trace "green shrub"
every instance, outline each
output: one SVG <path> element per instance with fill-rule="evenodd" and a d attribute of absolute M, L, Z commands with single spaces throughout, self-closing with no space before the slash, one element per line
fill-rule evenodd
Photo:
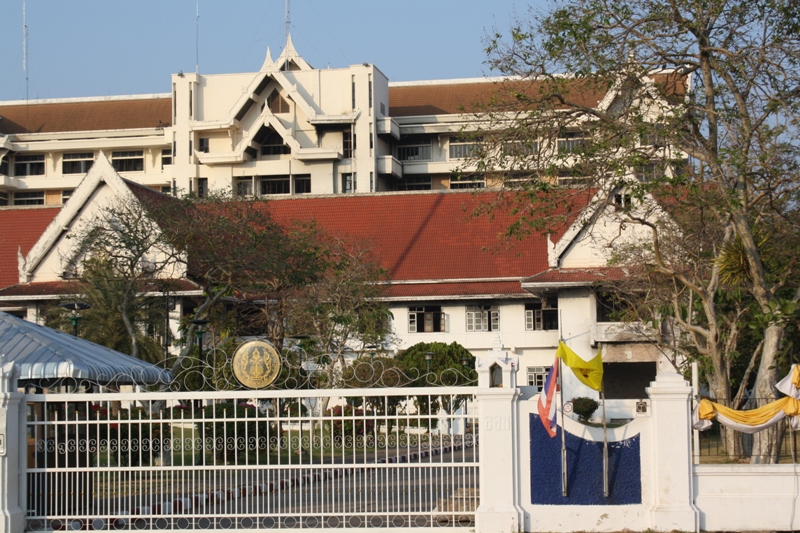
<path fill-rule="evenodd" d="M 596 400 L 586 397 L 576 397 L 571 400 L 572 402 L 573 410 L 582 422 L 587 422 L 598 408 L 599 404 Z"/>

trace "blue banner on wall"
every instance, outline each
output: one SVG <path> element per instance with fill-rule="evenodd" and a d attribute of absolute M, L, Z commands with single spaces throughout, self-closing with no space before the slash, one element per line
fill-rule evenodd
<path fill-rule="evenodd" d="M 608 443 L 609 469 L 609 498 L 603 496 L 603 443 L 588 440 L 566 433 L 566 440 L 568 471 L 568 496 L 562 496 L 561 477 L 561 426 L 557 427 L 557 436 L 550 439 L 537 415 L 530 414 L 530 457 L 531 503 L 547 505 L 624 505 L 641 503 L 641 483 L 640 436 Z"/>

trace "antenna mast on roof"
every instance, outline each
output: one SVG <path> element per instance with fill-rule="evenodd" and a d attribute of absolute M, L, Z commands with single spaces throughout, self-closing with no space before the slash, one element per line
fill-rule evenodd
<path fill-rule="evenodd" d="M 26 21 L 26 2 L 23 0 L 22 9 L 23 23 L 22 27 L 23 33 L 23 62 L 22 64 L 25 75 L 25 82 L 26 118 L 25 130 L 28 131 L 29 122 L 28 113 L 29 87 L 29 79 L 27 65 L 27 57 L 28 53 L 27 51 L 28 31 Z"/>
<path fill-rule="evenodd" d="M 285 37 L 287 44 L 289 39 L 290 27 L 290 0 L 286 0 L 285 15 Z"/>
<path fill-rule="evenodd" d="M 199 0 L 197 0 L 196 3 L 196 74 L 199 74 Z"/>

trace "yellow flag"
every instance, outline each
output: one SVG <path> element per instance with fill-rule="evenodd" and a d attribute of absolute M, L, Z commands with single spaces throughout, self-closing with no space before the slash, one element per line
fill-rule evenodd
<path fill-rule="evenodd" d="M 562 342 L 560 342 L 557 351 L 556 356 L 562 360 L 568 367 L 572 369 L 576 377 L 583 383 L 592 389 L 600 391 L 602 386 L 603 368 L 601 354 L 599 350 L 596 356 L 592 359 L 588 361 L 584 360 Z"/>

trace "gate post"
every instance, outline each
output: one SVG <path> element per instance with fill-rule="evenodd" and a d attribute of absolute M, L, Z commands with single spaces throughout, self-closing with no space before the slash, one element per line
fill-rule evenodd
<path fill-rule="evenodd" d="M 516 385 L 516 372 L 518 368 L 518 358 L 496 349 L 489 357 L 481 357 L 476 363 L 478 373 L 479 387 L 476 397 L 479 407 L 479 441 L 480 445 L 479 506 L 476 511 L 476 533 L 513 533 L 521 531 L 523 514 L 519 505 L 520 483 L 518 407 L 520 392 Z"/>
<path fill-rule="evenodd" d="M 19 374 L 19 368 L 13 362 L 0 365 L 0 533 L 20 533 L 24 531 L 24 521 L 25 513 L 20 503 L 25 502 L 21 477 L 23 473 L 21 458 L 26 448 L 20 444 L 26 439 L 23 433 L 24 427 L 21 423 L 24 405 L 21 401 L 24 395 L 17 392 L 17 385 Z"/>
<path fill-rule="evenodd" d="M 690 408 L 690 400 L 692 389 L 682 376 L 673 372 L 667 372 L 658 375 L 655 381 L 646 389 L 651 399 L 652 413 L 653 486 L 652 528 L 657 531 L 698 531 L 699 513 L 693 502 L 693 471 L 691 451 Z"/>

